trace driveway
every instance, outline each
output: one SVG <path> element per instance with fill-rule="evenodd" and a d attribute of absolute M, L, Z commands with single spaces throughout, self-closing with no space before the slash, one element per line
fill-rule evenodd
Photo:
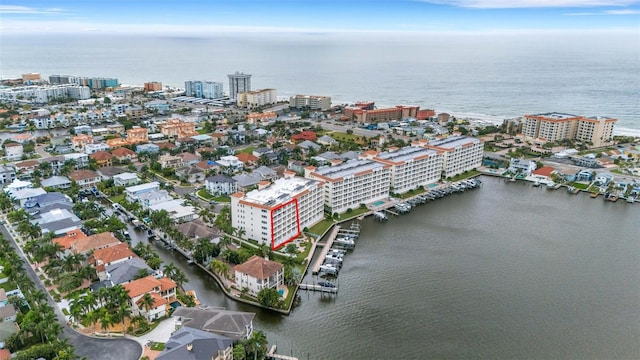
<path fill-rule="evenodd" d="M 139 343 L 131 339 L 125 339 L 121 338 L 113 339 L 103 339 L 91 337 L 81 334 L 72 329 L 67 325 L 65 317 L 50 296 L 47 296 L 47 301 L 54 311 L 59 321 L 63 327 L 62 337 L 68 339 L 69 343 L 74 346 L 76 355 L 94 360 L 135 360 L 139 359 L 142 353 L 142 348 Z M 43 285 L 21 250 L 16 244 L 14 239 L 3 224 L 0 228 L 0 231 L 5 238 L 11 240 L 11 244 L 23 260 L 28 275 L 35 284 L 36 289 L 42 290 L 48 295 L 47 291 Z"/>

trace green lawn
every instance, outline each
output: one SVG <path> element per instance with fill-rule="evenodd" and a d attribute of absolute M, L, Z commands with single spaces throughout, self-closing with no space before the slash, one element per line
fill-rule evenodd
<path fill-rule="evenodd" d="M 15 290 L 17 287 L 16 283 L 10 280 L 4 283 L 0 284 L 0 288 L 5 289 L 3 290 L 8 291 Z"/>
<path fill-rule="evenodd" d="M 458 175 L 454 176 L 451 181 L 458 181 L 475 176 L 476 175 L 480 174 L 479 171 L 475 170 L 471 170 Z"/>
<path fill-rule="evenodd" d="M 208 200 L 209 201 L 214 199 L 214 195 L 213 197 L 206 189 L 200 189 L 199 191 L 198 189 L 197 195 L 204 199 Z"/>
<path fill-rule="evenodd" d="M 289 309 L 290 306 L 295 294 L 295 291 L 296 287 L 294 286 L 288 286 L 288 289 L 287 296 L 284 300 L 284 309 Z"/>
<path fill-rule="evenodd" d="M 427 191 L 424 189 L 414 189 L 402 194 L 400 194 L 399 197 L 403 199 L 409 198 L 419 194 L 425 193 Z"/>
<path fill-rule="evenodd" d="M 349 213 L 345 212 L 345 213 L 339 215 L 338 220 L 343 220 L 348 219 L 359 216 L 360 215 L 369 212 L 370 210 L 366 208 L 358 208 Z"/>
<path fill-rule="evenodd" d="M 235 151 L 237 152 L 235 153 L 252 153 L 255 149 L 257 147 L 251 146 L 248 147 L 240 150 Z"/>
<path fill-rule="evenodd" d="M 334 224 L 332 220 L 323 219 L 323 220 L 314 225 L 308 229 L 309 232 L 317 235 L 321 235 Z"/>
<path fill-rule="evenodd" d="M 109 199 L 115 203 L 119 203 L 123 201 L 124 201 L 125 197 L 125 193 L 117 195 L 109 198 Z"/>
<path fill-rule="evenodd" d="M 213 198 L 213 199 L 218 202 L 226 203 L 230 203 L 230 197 L 226 195 L 220 195 Z"/>
<path fill-rule="evenodd" d="M 328 134 L 330 136 L 336 140 L 341 141 L 347 141 L 352 140 L 355 142 L 359 142 L 362 138 L 362 136 L 340 132 L 332 132 Z"/>
<path fill-rule="evenodd" d="M 152 342 L 150 349 L 156 351 L 163 351 L 165 348 L 165 343 L 156 342 Z"/>
<path fill-rule="evenodd" d="M 571 185 L 578 189 L 582 190 L 586 190 L 589 186 L 589 184 L 587 184 L 581 183 L 575 182 Z"/>

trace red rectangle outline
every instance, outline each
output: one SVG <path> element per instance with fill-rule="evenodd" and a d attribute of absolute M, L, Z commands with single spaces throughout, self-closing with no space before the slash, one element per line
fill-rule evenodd
<path fill-rule="evenodd" d="M 297 197 L 276 207 L 272 209 L 270 214 L 271 218 L 271 249 L 275 251 L 284 246 L 298 237 L 301 233 L 300 225 L 299 206 Z M 275 236 L 274 219 L 273 215 L 275 211 L 281 208 L 290 204 L 295 202 L 295 208 L 296 208 L 295 212 L 296 216 L 297 232 L 296 234 L 277 247 L 275 247 Z"/>

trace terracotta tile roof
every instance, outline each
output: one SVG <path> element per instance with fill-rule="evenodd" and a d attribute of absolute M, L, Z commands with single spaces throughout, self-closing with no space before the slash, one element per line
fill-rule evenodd
<path fill-rule="evenodd" d="M 201 156 L 186 152 L 183 152 L 183 153 L 179 155 L 183 160 L 184 161 L 200 160 L 201 158 Z"/>
<path fill-rule="evenodd" d="M 92 250 L 114 245 L 121 243 L 112 233 L 108 232 L 93 235 L 83 238 L 79 238 L 72 246 L 76 253 L 85 253 Z"/>
<path fill-rule="evenodd" d="M 154 299 L 154 303 L 151 309 L 155 309 L 163 305 L 164 305 L 168 304 L 168 300 L 167 300 L 156 293 L 150 293 L 151 297 Z M 142 306 L 142 298 L 140 298 L 136 303 L 139 308 L 143 307 Z"/>
<path fill-rule="evenodd" d="M 166 278 L 160 279 L 164 281 L 157 280 L 152 276 L 148 276 L 143 278 L 138 279 L 124 285 L 123 285 L 125 289 L 128 293 L 130 298 L 132 298 L 154 291 L 154 289 L 158 288 L 162 289 L 161 292 L 171 288 L 175 288 L 176 284 L 170 279 Z"/>
<path fill-rule="evenodd" d="M 97 173 L 91 170 L 78 170 L 71 172 L 68 176 L 70 179 L 76 181 L 90 179 L 99 177 Z"/>
<path fill-rule="evenodd" d="M 129 248 L 128 244 L 124 243 L 119 244 L 100 249 L 94 251 L 93 257 L 96 261 L 96 263 L 101 262 L 104 264 L 108 264 L 115 261 L 130 258 L 137 257 L 137 255 Z"/>
<path fill-rule="evenodd" d="M 172 149 L 176 148 L 176 145 L 172 143 L 166 142 L 162 142 L 164 143 L 157 143 L 156 145 L 161 149 Z"/>
<path fill-rule="evenodd" d="M 275 274 L 283 268 L 282 264 L 272 261 L 270 261 L 256 255 L 254 255 L 242 264 L 235 266 L 235 270 L 253 277 L 257 279 L 265 279 Z"/>
<path fill-rule="evenodd" d="M 96 160 L 97 161 L 106 161 L 110 160 L 113 156 L 111 153 L 104 151 L 99 151 L 90 155 L 89 157 Z"/>
<path fill-rule="evenodd" d="M 76 230 L 72 230 L 67 232 L 64 236 L 52 239 L 53 243 L 60 244 L 65 250 L 71 248 L 74 243 L 80 239 L 87 238 L 86 234 L 77 228 Z"/>
<path fill-rule="evenodd" d="M 14 147 L 23 146 L 22 144 L 18 143 L 8 143 L 3 146 L 8 147 Z"/>
<path fill-rule="evenodd" d="M 534 171 L 533 172 L 534 175 L 537 175 L 549 177 L 556 169 L 554 167 L 548 166 L 544 166 Z"/>
<path fill-rule="evenodd" d="M 16 168 L 23 168 L 37 166 L 39 165 L 39 162 L 35 160 L 26 160 L 28 161 L 24 161 L 17 163 L 15 163 Z"/>
<path fill-rule="evenodd" d="M 137 154 L 133 151 L 129 149 L 122 147 L 110 151 L 112 152 L 110 153 L 117 157 L 131 156 L 136 157 L 137 157 Z"/>
<path fill-rule="evenodd" d="M 240 161 L 244 163 L 253 162 L 257 161 L 258 159 L 258 157 L 257 157 L 252 154 L 248 153 L 241 153 L 235 155 L 238 159 Z"/>

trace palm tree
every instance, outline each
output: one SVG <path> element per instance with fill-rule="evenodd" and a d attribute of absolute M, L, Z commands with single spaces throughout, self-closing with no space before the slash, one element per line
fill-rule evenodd
<path fill-rule="evenodd" d="M 145 310 L 147 314 L 146 315 L 147 319 L 149 319 L 149 310 L 152 309 L 154 304 L 155 304 L 155 300 L 149 293 L 145 293 L 141 299 L 139 300 L 141 307 Z"/>
<path fill-rule="evenodd" d="M 228 264 L 219 260 L 213 260 L 210 265 L 210 269 L 215 273 L 219 273 L 228 279 L 228 272 L 230 268 Z"/>
<path fill-rule="evenodd" d="M 101 328 L 107 331 L 107 336 L 110 336 L 110 327 L 113 323 L 113 315 L 106 310 L 105 308 L 101 308 L 99 312 Z"/>
<path fill-rule="evenodd" d="M 123 305 L 125 306 L 121 306 L 116 309 L 116 313 L 115 314 L 117 319 L 119 319 L 122 323 L 122 328 L 123 336 L 126 336 L 126 321 L 125 323 L 126 318 L 130 317 L 131 315 L 131 307 L 127 304 Z"/>
<path fill-rule="evenodd" d="M 169 264 L 164 266 L 163 271 L 165 276 L 172 278 L 175 273 L 178 269 L 177 268 L 173 262 L 172 262 Z"/>

